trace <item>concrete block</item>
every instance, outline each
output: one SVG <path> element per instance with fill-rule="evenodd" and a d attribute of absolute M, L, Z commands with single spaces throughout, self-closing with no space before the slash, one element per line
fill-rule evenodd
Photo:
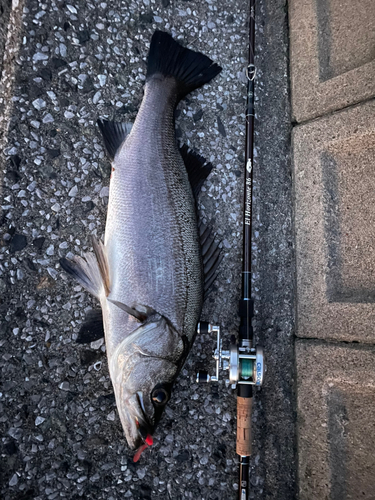
<path fill-rule="evenodd" d="M 375 95 L 375 2 L 371 0 L 363 0 L 356 2 L 349 0 L 290 0 L 289 5 L 291 78 L 292 96 L 292 112 L 296 121 L 301 122 L 362 101 Z"/>
<path fill-rule="evenodd" d="M 297 268 L 297 336 L 373 343 L 375 339 L 375 174 L 375 102 L 371 101 L 361 105 L 295 128 L 293 134 L 296 250 Z"/>
<path fill-rule="evenodd" d="M 300 500 L 355 500 L 362 499 L 373 500 L 375 495 L 375 369 L 375 348 L 323 343 L 316 341 L 305 341 L 298 340 L 296 345 L 298 401 L 299 496 Z"/>

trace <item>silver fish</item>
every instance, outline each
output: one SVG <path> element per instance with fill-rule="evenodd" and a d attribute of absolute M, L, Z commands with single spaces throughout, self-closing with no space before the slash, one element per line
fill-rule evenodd
<path fill-rule="evenodd" d="M 200 315 L 205 290 L 213 282 L 221 253 L 206 228 L 198 227 L 195 196 L 212 167 L 200 157 L 184 148 L 179 150 L 176 143 L 174 125 L 174 112 L 177 104 L 186 94 L 208 82 L 220 72 L 221 68 L 205 56 L 181 46 L 167 33 L 156 31 L 152 38 L 148 60 L 147 75 L 143 100 L 131 132 L 125 124 L 103 121 L 98 122 L 109 154 L 112 160 L 112 169 L 104 243 L 93 241 L 94 252 L 71 260 L 61 259 L 61 266 L 100 300 L 110 374 L 114 389 L 118 411 L 129 446 L 134 449 L 151 444 L 153 434 L 171 394 L 173 384 L 192 345 Z"/>

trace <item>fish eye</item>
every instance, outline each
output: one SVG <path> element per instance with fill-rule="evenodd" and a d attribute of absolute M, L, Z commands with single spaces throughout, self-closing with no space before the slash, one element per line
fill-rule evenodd
<path fill-rule="evenodd" d="M 164 389 L 159 387 L 159 388 L 154 389 L 151 396 L 153 403 L 157 405 L 164 405 L 168 402 L 169 398 L 169 396 L 168 392 Z"/>

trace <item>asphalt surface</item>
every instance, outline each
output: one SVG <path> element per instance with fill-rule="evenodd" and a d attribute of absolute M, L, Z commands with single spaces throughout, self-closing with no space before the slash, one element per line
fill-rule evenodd
<path fill-rule="evenodd" d="M 210 359 L 214 341 L 208 336 L 198 337 L 174 389 L 174 393 L 155 436 L 155 443 L 135 465 L 120 426 L 102 341 L 82 346 L 74 342 L 87 310 L 95 306 L 95 300 L 65 276 L 58 263 L 60 257 L 80 254 L 90 248 L 90 235 L 103 236 L 110 168 L 96 124 L 97 117 L 133 121 L 142 97 L 149 41 L 155 29 L 167 30 L 193 49 L 202 51 L 223 67 L 222 73 L 208 85 L 192 94 L 178 107 L 177 137 L 216 165 L 199 196 L 201 217 L 221 238 L 225 256 L 214 289 L 205 304 L 201 318 L 221 325 L 227 339 L 238 330 L 237 304 L 240 297 L 242 237 L 241 222 L 246 82 L 248 4 L 244 1 L 215 1 L 69 2 L 47 1 L 25 1 L 13 10 L 2 72 L 0 139 L 5 147 L 1 160 L 3 170 L 0 263 L 1 324 L 0 355 L 1 496 L 4 500 L 74 498 L 117 500 L 121 498 L 224 499 L 237 498 L 237 458 L 235 454 L 236 395 L 222 382 L 215 386 L 199 386 L 194 382 L 197 367 L 214 367 Z M 293 293 L 288 83 L 287 78 L 287 19 L 284 1 L 268 0 L 257 4 L 257 66 L 257 126 L 254 201 L 254 285 L 256 304 L 256 329 L 267 354 L 267 377 L 264 389 L 256 396 L 254 419 L 254 452 L 251 475 L 252 498 L 294 498 Z"/>

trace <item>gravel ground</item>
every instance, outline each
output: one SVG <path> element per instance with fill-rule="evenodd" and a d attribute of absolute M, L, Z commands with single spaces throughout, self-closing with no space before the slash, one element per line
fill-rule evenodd
<path fill-rule="evenodd" d="M 208 336 L 199 336 L 176 384 L 172 398 L 156 434 L 154 446 L 134 465 L 124 437 L 115 404 L 102 341 L 80 346 L 75 340 L 86 312 L 97 304 L 88 294 L 65 276 L 58 263 L 59 258 L 90 250 L 90 235 L 103 236 L 105 220 L 110 168 L 96 124 L 97 117 L 126 121 L 133 121 L 142 97 L 149 41 L 155 28 L 166 30 L 192 48 L 202 51 L 223 67 L 222 73 L 210 84 L 188 96 L 178 109 L 177 136 L 217 166 L 201 190 L 200 203 L 201 216 L 221 238 L 225 255 L 215 287 L 204 307 L 202 318 L 222 325 L 226 339 L 238 328 L 237 305 L 240 293 L 242 236 L 241 220 L 247 49 L 247 1 L 235 0 L 194 2 L 166 0 L 75 2 L 15 0 L 3 71 L 0 131 L 5 154 L 2 158 L 3 177 L 0 261 L 1 326 L 0 355 L 1 493 L 3 500 L 77 498 L 114 500 L 122 498 L 225 499 L 236 498 L 237 467 L 235 451 L 236 395 L 221 382 L 215 386 L 198 386 L 195 382 L 196 368 L 208 365 L 214 341 Z M 293 426 L 291 335 L 292 319 L 290 272 L 290 221 L 289 188 L 287 144 L 289 130 L 281 127 L 274 145 L 281 160 L 281 179 L 263 195 L 279 197 L 271 210 L 262 197 L 261 178 L 269 174 L 273 156 L 263 155 L 264 170 L 255 189 L 257 237 L 275 208 L 282 208 L 287 222 L 276 220 L 272 249 L 280 249 L 285 278 L 271 281 L 272 290 L 262 286 L 276 262 L 268 259 L 267 234 L 263 234 L 265 245 L 255 243 L 257 300 L 265 300 L 279 289 L 278 300 L 257 309 L 260 339 L 273 346 L 272 333 L 277 332 L 290 375 L 283 383 L 284 373 L 273 369 L 280 362 L 275 352 L 269 359 L 269 371 L 276 376 L 267 384 L 269 396 L 258 395 L 254 422 L 257 427 L 252 476 L 253 498 L 291 498 L 276 493 L 281 485 L 293 482 L 293 437 L 286 453 L 265 438 L 280 431 L 279 418 Z M 270 0 L 259 4 L 259 28 L 268 16 L 281 16 L 279 26 L 285 36 L 286 22 L 283 2 Z M 282 123 L 287 119 L 286 42 L 281 33 L 282 47 L 275 38 L 273 48 L 282 52 L 282 64 L 277 67 L 283 86 Z M 267 69 L 267 47 L 260 60 L 258 99 L 260 110 L 272 109 L 261 76 Z M 269 409 L 275 400 L 274 416 L 268 427 L 264 407 Z M 286 305 L 282 320 L 273 321 L 279 309 Z M 267 477 L 265 458 L 272 465 L 270 482 Z M 277 123 L 269 123 L 268 137 Z M 287 400 L 280 404 L 280 390 Z M 270 323 L 265 324 L 265 315 L 271 315 Z"/>

